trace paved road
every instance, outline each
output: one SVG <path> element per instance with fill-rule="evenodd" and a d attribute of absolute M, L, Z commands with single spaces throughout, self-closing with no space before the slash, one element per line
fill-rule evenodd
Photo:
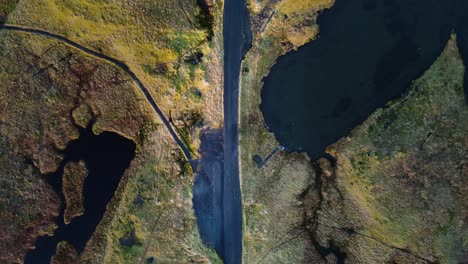
<path fill-rule="evenodd" d="M 161 119 L 171 135 L 175 141 L 179 146 L 182 150 L 189 162 L 193 165 L 191 153 L 189 150 L 175 132 L 171 126 L 168 120 L 156 103 L 145 86 L 144 86 L 139 78 L 130 69 L 124 62 L 90 49 L 83 46 L 69 39 L 59 35 L 42 30 L 29 28 L 20 26 L 6 25 L 0 25 L 0 30 L 5 30 L 29 33 L 43 36 L 55 39 L 65 43 L 86 53 L 107 61 L 111 63 L 125 71 L 129 75 L 130 75 L 144 95 L 154 110 Z"/>
<path fill-rule="evenodd" d="M 243 45 L 243 25 L 246 12 L 245 0 L 225 0 L 224 11 L 224 27 L 223 31 L 224 39 L 224 166 L 223 189 L 223 221 L 224 225 L 223 232 L 223 238 L 224 250 L 223 255 L 224 263 L 229 264 L 237 264 L 242 262 L 242 210 L 240 186 L 239 172 L 238 145 L 239 140 L 238 135 L 239 109 L 239 81 L 241 62 L 241 52 Z"/>

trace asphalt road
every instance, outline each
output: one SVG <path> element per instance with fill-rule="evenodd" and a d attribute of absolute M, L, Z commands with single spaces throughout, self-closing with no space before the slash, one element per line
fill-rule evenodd
<path fill-rule="evenodd" d="M 145 86 L 144 86 L 139 78 L 130 69 L 124 62 L 90 49 L 83 46 L 69 39 L 59 35 L 42 30 L 10 25 L 0 25 L 0 30 L 5 30 L 29 33 L 43 36 L 55 39 L 65 43 L 73 47 L 86 53 L 107 61 L 118 67 L 130 75 L 146 98 L 154 110 L 160 118 L 164 124 L 175 141 L 183 151 L 186 157 L 193 167 L 191 153 L 179 137 L 171 126 L 168 120 L 156 103 Z"/>
<path fill-rule="evenodd" d="M 241 53 L 243 45 L 243 29 L 244 17 L 246 14 L 246 5 L 245 0 L 225 0 L 224 7 L 224 27 L 223 31 L 224 39 L 224 166 L 223 189 L 223 242 L 224 250 L 223 255 L 224 263 L 229 264 L 237 264 L 242 262 L 242 210 L 239 171 L 239 139 L 238 134 L 239 112 L 239 81 L 241 62 Z"/>

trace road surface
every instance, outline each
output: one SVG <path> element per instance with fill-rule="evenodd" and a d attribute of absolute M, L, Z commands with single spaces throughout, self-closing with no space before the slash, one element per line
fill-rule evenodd
<path fill-rule="evenodd" d="M 225 264 L 238 264 L 242 262 L 242 210 L 239 171 L 239 156 L 238 145 L 239 139 L 238 134 L 239 112 L 239 82 L 243 42 L 243 29 L 244 17 L 246 14 L 246 5 L 245 0 L 225 0 L 224 5 L 224 26 L 223 30 L 224 42 L 224 166 L 223 189 L 223 241 L 224 251 L 222 255 Z"/>

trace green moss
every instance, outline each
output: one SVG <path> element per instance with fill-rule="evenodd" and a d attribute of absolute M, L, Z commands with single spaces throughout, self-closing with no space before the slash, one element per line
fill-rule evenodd
<path fill-rule="evenodd" d="M 191 38 L 188 36 L 187 35 L 175 34 L 176 35 L 172 38 L 171 45 L 172 43 L 172 48 L 179 54 L 183 51 L 189 48 L 192 42 L 191 43 Z"/>
<path fill-rule="evenodd" d="M 14 10 L 18 1 L 19 0 L 0 0 L 0 19 L 1 21 L 1 17 L 6 16 Z"/>

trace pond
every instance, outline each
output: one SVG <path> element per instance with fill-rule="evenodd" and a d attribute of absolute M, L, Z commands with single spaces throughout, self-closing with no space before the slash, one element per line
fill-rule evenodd
<path fill-rule="evenodd" d="M 88 170 L 88 174 L 85 179 L 83 193 L 85 214 L 76 217 L 68 224 L 64 224 L 64 205 L 62 205 L 60 216 L 56 220 L 57 228 L 53 236 L 43 236 L 37 239 L 36 244 L 36 248 L 28 253 L 25 259 L 25 263 L 37 264 L 42 263 L 50 263 L 51 258 L 55 253 L 57 245 L 60 241 L 68 241 L 80 254 L 84 249 L 86 244 L 93 234 L 97 226 L 103 218 L 107 205 L 114 195 L 122 176 L 135 155 L 135 143 L 114 133 L 106 132 L 99 135 L 94 135 L 90 127 L 86 129 L 80 129 L 80 138 L 70 142 L 64 152 L 64 158 L 57 172 L 44 176 L 64 202 L 64 196 L 62 190 L 62 177 L 65 165 L 70 162 L 84 161 Z"/>
<path fill-rule="evenodd" d="M 261 107 L 267 127 L 273 132 L 280 143 L 289 151 L 303 151 L 308 153 L 313 160 L 323 155 L 326 147 L 349 133 L 351 129 L 363 122 L 371 113 L 391 100 L 399 97 L 436 59 L 441 53 L 453 29 L 457 33 L 463 57 L 468 58 L 468 24 L 464 14 L 468 9 L 468 1 L 416 0 L 358 0 L 354 1 L 336 0 L 335 5 L 329 10 L 323 12 L 319 17 L 320 34 L 319 38 L 293 52 L 279 58 L 264 81 Z"/>

